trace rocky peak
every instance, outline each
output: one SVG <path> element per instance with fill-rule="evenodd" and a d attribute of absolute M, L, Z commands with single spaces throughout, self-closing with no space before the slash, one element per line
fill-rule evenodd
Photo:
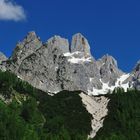
<path fill-rule="evenodd" d="M 9 66 L 9 62 L 8 60 L 7 68 L 13 71 L 15 71 L 15 73 L 17 72 L 19 67 L 24 59 L 31 55 L 32 54 L 42 46 L 42 42 L 41 42 L 39 37 L 37 36 L 35 32 L 31 31 L 33 32 L 29 32 L 25 38 L 20 42 L 16 45 L 16 47 L 13 52 L 12 56 L 10 58 L 10 64 Z"/>
<path fill-rule="evenodd" d="M 37 37 L 36 33 L 33 31 L 30 32 L 29 31 L 25 39 L 26 42 L 30 42 L 36 40 L 36 39 L 40 39 L 41 38 Z"/>
<path fill-rule="evenodd" d="M 55 36 L 51 38 L 47 41 L 46 45 L 49 47 L 47 48 L 52 50 L 55 49 L 59 49 L 63 52 L 61 53 L 65 53 L 69 52 L 69 44 L 68 40 L 59 36 Z"/>
<path fill-rule="evenodd" d="M 97 64 L 100 70 L 102 67 L 105 67 L 111 72 L 113 72 L 113 68 L 118 69 L 117 61 L 115 60 L 116 59 L 111 56 L 107 54 L 105 55 L 101 58 L 102 59 L 97 60 Z M 110 69 L 111 70 L 109 70 L 109 69 Z"/>
<path fill-rule="evenodd" d="M 41 42 L 39 37 L 38 37 L 34 31 L 30 32 L 29 32 L 25 38 L 24 37 L 23 41 L 19 42 L 16 46 L 15 50 L 13 52 L 11 59 L 15 59 L 14 60 L 18 58 L 18 59 L 22 59 L 22 60 L 26 57 L 33 53 L 34 51 L 38 49 L 42 46 L 42 42 Z"/>
<path fill-rule="evenodd" d="M 106 83 L 109 82 L 109 85 L 115 85 L 116 79 L 120 77 L 123 73 L 121 70 L 120 71 L 117 65 L 117 61 L 111 56 L 107 54 L 108 55 L 105 55 L 100 59 L 97 61 L 97 65 L 99 69 L 102 81 Z"/>
<path fill-rule="evenodd" d="M 139 90 L 140 90 L 140 61 L 138 61 L 136 65 L 130 75 L 129 79 L 128 79 L 131 87 L 133 87 Z"/>
<path fill-rule="evenodd" d="M 140 72 L 140 60 L 139 60 L 136 65 L 134 69 L 135 72 Z"/>
<path fill-rule="evenodd" d="M 0 70 L 5 71 L 6 71 L 6 68 L 3 63 L 5 63 L 5 62 L 8 58 L 2 53 L 0 51 Z"/>
<path fill-rule="evenodd" d="M 90 51 L 90 47 L 88 41 L 87 40 L 82 34 L 78 33 L 74 35 L 73 34 L 71 46 L 71 50 L 72 54 L 74 52 L 80 51 L 78 52 L 83 52 L 85 56 L 87 56 L 91 55 Z"/>
<path fill-rule="evenodd" d="M 117 62 L 118 61 L 114 60 L 116 59 L 111 56 L 107 54 L 105 55 L 101 58 L 101 60 L 103 63 L 104 64 L 108 65 L 106 66 L 112 65 L 116 67 L 118 67 Z"/>
<path fill-rule="evenodd" d="M 7 60 L 7 58 L 1 51 L 0 53 L 0 63 L 3 61 Z"/>

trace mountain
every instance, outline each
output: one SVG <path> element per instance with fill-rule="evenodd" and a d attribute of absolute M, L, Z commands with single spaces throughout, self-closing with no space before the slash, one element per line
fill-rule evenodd
<path fill-rule="evenodd" d="M 44 123 L 43 126 L 43 131 L 49 132 L 48 127 L 54 132 L 53 125 L 57 131 L 61 128 L 57 127 L 61 124 L 66 126 L 66 130 L 68 129 L 71 138 L 74 128 L 74 136 L 76 133 L 81 134 L 86 133 L 86 137 L 93 138 L 106 132 L 105 130 L 101 131 L 104 126 L 104 122 L 106 122 L 106 118 L 110 117 L 109 123 L 113 121 L 112 115 L 109 114 L 110 110 L 114 113 L 111 109 L 113 106 L 112 100 L 119 101 L 114 99 L 114 94 L 109 95 L 106 93 L 129 93 L 128 89 L 131 89 L 134 94 L 137 93 L 134 89 L 140 90 L 140 60 L 130 73 L 125 73 L 118 68 L 117 61 L 111 56 L 107 54 L 97 60 L 91 55 L 90 46 L 87 39 L 80 33 L 73 35 L 71 43 L 66 39 L 59 36 L 52 37 L 46 42 L 44 44 L 34 31 L 28 33 L 24 39 L 17 44 L 10 58 L 6 58 L 4 54 L 0 53 L 0 70 L 2 70 L 0 80 L 0 98 L 4 103 L 9 104 L 15 100 L 18 104 L 22 104 L 23 100 L 29 97 L 34 98 L 36 103 L 39 103 L 40 109 L 35 110 L 42 116 L 47 118 L 49 116 L 50 122 Z M 83 114 L 84 116 L 79 121 L 78 117 Z M 23 117 L 22 119 L 26 119 L 26 112 Z M 61 118 L 56 118 L 53 116 L 58 116 Z M 118 122 L 115 121 L 117 127 Z M 41 128 L 33 128 L 37 130 Z M 13 77 L 11 73 L 15 74 Z M 79 127 L 75 128 L 77 124 Z M 48 115 L 52 112 L 51 116 Z M 119 106 L 115 107 L 119 109 Z M 129 116 L 132 116 L 131 112 Z M 51 120 L 52 116 L 54 120 Z M 106 128 L 109 125 L 105 125 Z M 79 108 L 81 112 L 78 111 Z"/>
<path fill-rule="evenodd" d="M 135 71 L 130 74 L 126 74 L 119 69 L 117 65 L 117 61 L 111 56 L 107 55 L 103 56 L 101 59 L 97 60 L 92 56 L 90 50 L 90 46 L 87 39 L 83 35 L 79 33 L 73 35 L 71 43 L 66 39 L 59 36 L 55 36 L 49 39 L 46 43 L 42 43 L 42 42 L 35 32 L 29 32 L 26 37 L 22 41 L 17 44 L 15 49 L 11 57 L 6 61 L 2 62 L 2 66 L 19 76 L 22 79 L 28 82 L 35 87 L 48 92 L 52 93 L 56 93 L 63 90 L 67 90 L 71 91 L 80 90 L 85 92 L 90 95 L 96 95 L 105 94 L 109 92 L 109 91 L 113 91 L 116 87 L 122 87 L 126 90 L 130 87 L 137 87 L 138 81 L 134 82 L 137 78 L 137 74 L 132 75 Z"/>

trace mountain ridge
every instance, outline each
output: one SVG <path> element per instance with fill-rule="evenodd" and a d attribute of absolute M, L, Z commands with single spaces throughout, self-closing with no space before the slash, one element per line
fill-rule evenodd
<path fill-rule="evenodd" d="M 87 39 L 80 33 L 73 35 L 71 43 L 66 39 L 59 36 L 55 36 L 50 38 L 46 43 L 43 43 L 34 31 L 28 33 L 26 37 L 22 41 L 17 44 L 15 49 L 11 57 L 7 60 L 1 60 L 0 69 L 5 70 L 10 70 L 24 80 L 28 82 L 32 85 L 44 91 L 53 92 L 51 93 L 56 93 L 63 90 L 68 90 L 72 91 L 77 90 L 81 90 L 85 92 L 90 95 L 106 94 L 110 91 L 113 91 L 116 87 L 120 87 L 125 88 L 125 92 L 129 88 L 135 88 L 140 89 L 139 85 L 139 81 L 140 77 L 139 78 L 140 69 L 136 70 L 138 64 L 130 74 L 126 74 L 119 69 L 116 61 L 113 57 L 109 55 L 105 55 L 101 58 L 97 60 L 92 56 L 90 50 L 90 46 Z"/>

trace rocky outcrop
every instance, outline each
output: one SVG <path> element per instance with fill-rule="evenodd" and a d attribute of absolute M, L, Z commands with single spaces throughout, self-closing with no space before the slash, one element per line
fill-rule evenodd
<path fill-rule="evenodd" d="M 78 33 L 76 34 L 72 37 L 71 50 L 71 52 L 78 52 L 76 51 L 81 52 L 85 55 L 85 57 L 91 56 L 89 43 L 88 42 L 87 40 L 82 34 Z"/>
<path fill-rule="evenodd" d="M 52 49 L 60 49 L 58 50 L 62 52 L 60 53 L 65 53 L 69 52 L 69 44 L 68 40 L 59 36 L 55 36 L 51 38 L 47 41 L 46 45 L 51 52 L 52 50 L 55 51 Z"/>
<path fill-rule="evenodd" d="M 0 53 L 0 63 L 2 63 L 2 61 L 6 61 L 7 59 L 7 58 L 1 51 Z"/>
<path fill-rule="evenodd" d="M 6 69 L 5 64 L 4 66 L 4 62 L 8 59 L 4 54 L 0 52 L 0 70 L 5 71 Z"/>
<path fill-rule="evenodd" d="M 102 57 L 102 58 L 97 61 L 97 64 L 100 72 L 101 78 L 101 79 L 104 83 L 108 83 L 109 81 L 109 86 L 112 86 L 113 85 L 114 87 L 117 80 L 117 78 L 119 78 L 122 74 L 123 76 L 123 72 L 120 70 L 119 69 L 117 63 L 117 61 L 111 56 L 109 56 L 108 54 Z"/>
<path fill-rule="evenodd" d="M 61 83 L 59 80 L 60 79 L 58 76 L 59 68 L 62 63 L 65 65 L 65 61 L 66 61 L 63 55 L 63 53 L 69 51 L 69 46 L 68 41 L 60 37 L 56 36 L 48 40 L 48 42 L 43 45 L 38 49 L 36 50 L 30 55 L 23 60 L 19 67 L 17 71 L 17 75 L 18 75 L 23 79 L 27 81 L 33 85 L 34 86 L 45 91 L 58 92 L 62 90 L 61 88 L 63 80 Z M 66 48 L 63 47 L 65 46 Z"/>
<path fill-rule="evenodd" d="M 15 73 L 18 73 L 18 70 L 23 60 L 27 58 L 27 57 L 31 55 L 38 49 L 42 46 L 42 42 L 41 42 L 39 37 L 37 36 L 35 32 L 31 31 L 33 32 L 29 32 L 23 41 L 22 41 L 17 44 L 15 49 L 14 50 L 12 55 L 8 61 L 7 66 L 7 67 L 13 71 L 15 71 Z"/>
<path fill-rule="evenodd" d="M 140 61 L 138 61 L 135 67 L 132 72 L 131 72 L 129 77 L 128 78 L 125 82 L 129 82 L 129 87 L 133 88 L 137 88 L 135 89 L 140 90 Z"/>
<path fill-rule="evenodd" d="M 13 60 L 19 60 L 21 61 L 31 54 L 36 50 L 40 48 L 42 46 L 42 42 L 40 41 L 39 36 L 38 38 L 35 32 L 29 32 L 28 34 L 23 41 L 19 42 L 16 46 L 15 50 L 14 50 L 12 55 L 10 59 Z"/>

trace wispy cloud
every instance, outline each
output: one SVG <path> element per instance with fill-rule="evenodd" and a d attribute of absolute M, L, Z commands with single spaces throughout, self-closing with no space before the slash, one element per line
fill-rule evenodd
<path fill-rule="evenodd" d="M 25 20 L 26 18 L 25 12 L 22 6 L 18 5 L 12 0 L 13 1 L 7 0 L 0 0 L 0 20 L 12 20 L 16 21 Z"/>

